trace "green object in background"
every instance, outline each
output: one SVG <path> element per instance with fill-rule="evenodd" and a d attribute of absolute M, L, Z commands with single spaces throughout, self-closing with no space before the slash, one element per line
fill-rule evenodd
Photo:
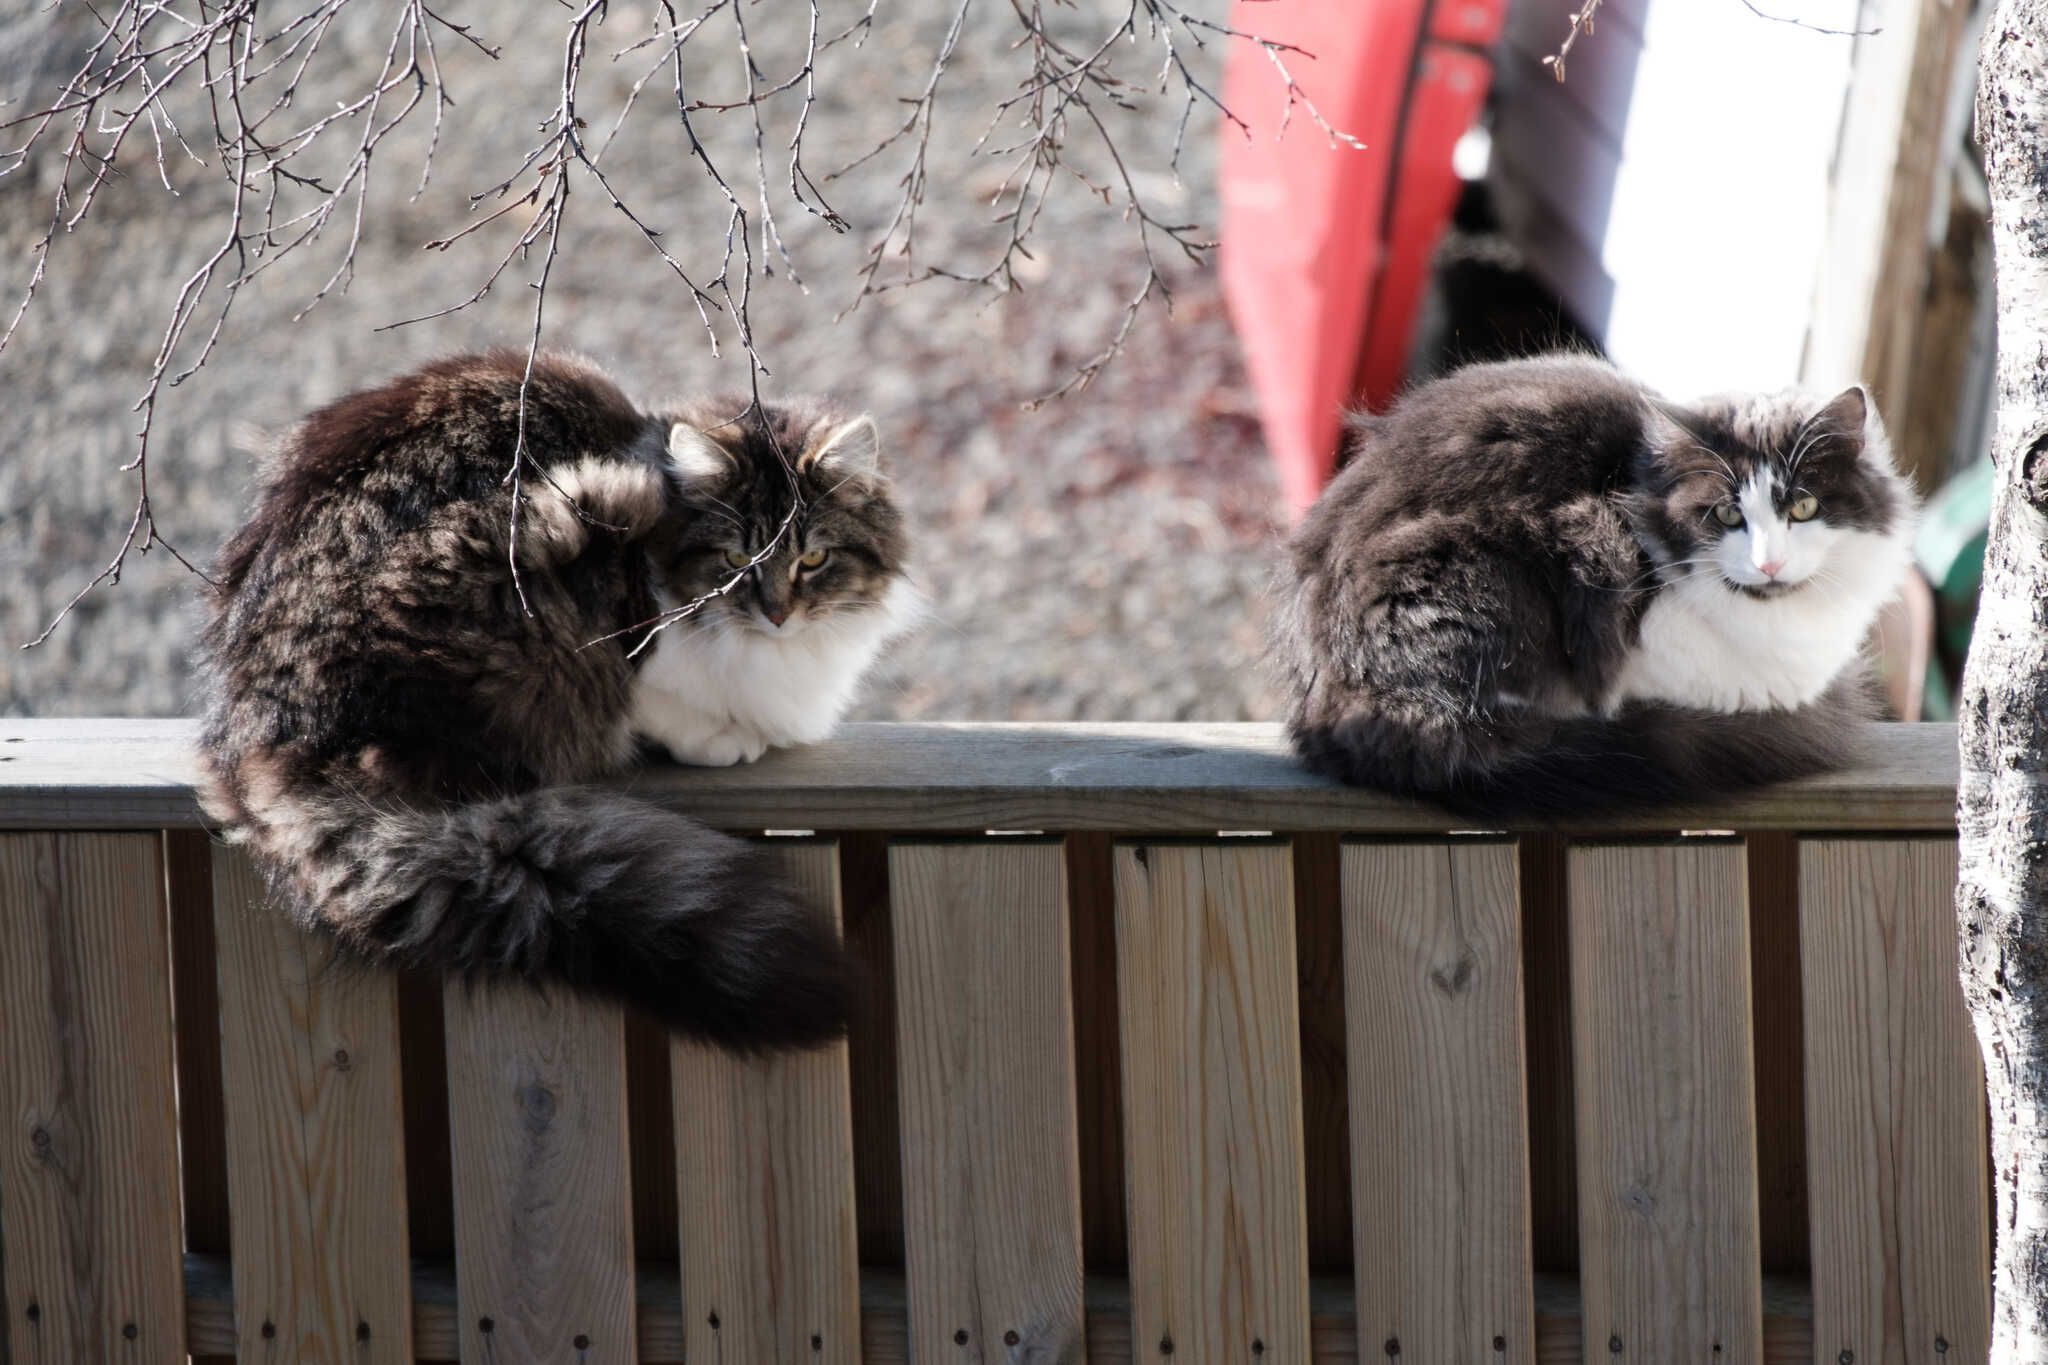
<path fill-rule="evenodd" d="M 1927 719 L 1953 719 L 1955 685 L 1969 646 L 1983 574 L 1995 470 L 1988 456 L 1951 478 L 1928 499 L 1915 540 L 1913 557 L 1933 590 L 1936 602 L 1936 639 L 1931 653 L 1923 713 Z"/>

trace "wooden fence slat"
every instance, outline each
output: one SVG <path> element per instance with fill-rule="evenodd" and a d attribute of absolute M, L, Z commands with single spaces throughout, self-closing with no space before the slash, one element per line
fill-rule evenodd
<path fill-rule="evenodd" d="M 7 1134 L 0 1147 L 6 1339 L 15 1365 L 68 1365 L 79 1361 L 183 1363 L 186 1348 L 168 935 L 161 839 L 155 834 L 0 834 L 0 1084 Z"/>
<path fill-rule="evenodd" d="M 413 1353 L 396 991 L 390 974 L 332 962 L 332 946 L 299 930 L 270 904 L 261 878 L 240 851 L 216 846 L 212 870 L 224 1086 L 234 1295 L 237 1337 L 244 1361 L 410 1363 Z"/>
<path fill-rule="evenodd" d="M 1990 1338 L 1985 1103 L 1980 1059 L 1956 969 L 1954 917 L 1956 841 L 1809 839 L 1799 845 L 1815 1342 L 1820 1358 L 1877 1361 L 1987 1358 Z"/>
<path fill-rule="evenodd" d="M 1350 1087 L 1357 1100 L 1352 1119 L 1358 1329 L 1361 1360 L 1383 1351 L 1424 1362 L 1496 1360 L 1521 1365 L 1536 1360 L 1516 852 L 1511 842 L 1451 844 L 1346 844 L 1342 854 L 1342 893 Z"/>
<path fill-rule="evenodd" d="M 1079 1171 L 1065 858 L 1058 841 L 1006 839 L 987 843 L 897 844 L 889 854 L 895 925 L 898 1042 L 912 1351 L 920 1358 L 965 1362 L 1079 1362 L 1084 1348 Z"/>
<path fill-rule="evenodd" d="M 1264 1365 L 1293 1365 L 1310 1360 L 1302 1105 L 1290 851 L 1285 845 L 1236 840 L 1217 844 L 1119 845 L 1115 866 L 1125 1102 L 1134 1350 L 1196 1361 L 1244 1361 L 1256 1355 Z"/>
<path fill-rule="evenodd" d="M 859 1362 L 859 1292 L 847 1046 L 843 1042 L 817 1051 L 743 1060 L 701 1044 L 674 1042 L 671 1056 L 686 1355 L 691 1361 L 814 1361 L 829 1365 Z M 818 903 L 840 912 L 836 847 L 828 841 L 777 848 L 788 875 Z"/>
<path fill-rule="evenodd" d="M 495 1365 L 548 1359 L 602 1365 L 635 1361 L 634 1255 L 629 1190 L 623 1021 L 620 1009 L 557 989 L 544 993 L 521 986 L 475 986 L 451 980 L 444 991 L 462 1361 Z"/>
<path fill-rule="evenodd" d="M 1578 847 L 1569 854 L 1570 928 L 1583 1294 L 1587 1359 L 1639 1365 L 1712 1360 L 1722 1365 L 1754 1365 L 1763 1354 L 1744 850 L 1736 841 L 1695 841 L 1679 845 Z"/>

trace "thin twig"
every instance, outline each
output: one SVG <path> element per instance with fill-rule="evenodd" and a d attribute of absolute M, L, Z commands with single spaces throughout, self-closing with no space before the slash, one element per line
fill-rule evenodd
<path fill-rule="evenodd" d="M 802 10 L 755 8 L 757 0 L 696 0 L 688 18 L 669 0 L 565 0 L 557 22 L 523 19 L 501 41 L 415 0 L 376 10 L 378 56 L 359 64 L 335 33 L 362 0 L 310 0 L 286 16 L 245 0 L 110 0 L 87 8 L 100 28 L 56 88 L 0 111 L 0 179 L 31 169 L 49 186 L 24 285 L 0 335 L 0 363 L 39 296 L 60 240 L 93 224 L 102 188 L 142 160 L 175 207 L 213 225 L 179 280 L 133 410 L 140 416 L 123 469 L 135 477 L 136 501 L 112 557 L 31 643 L 42 643 L 88 592 L 118 582 L 127 558 L 157 546 L 192 567 L 159 531 L 149 493 L 154 429 L 169 392 L 197 373 L 232 334 L 235 304 L 247 285 L 283 262 L 326 253 L 294 320 L 349 288 L 384 201 L 382 171 L 402 126 L 422 126 L 398 191 L 418 201 L 431 183 L 454 101 L 436 43 L 496 62 L 511 44 L 551 43 L 559 56 L 555 104 L 529 145 L 468 201 L 471 216 L 422 244 L 434 252 L 482 248 L 481 260 L 448 303 L 382 324 L 411 327 L 476 306 L 509 272 L 533 290 L 514 448 L 508 458 L 510 575 L 524 607 L 517 551 L 528 478 L 549 476 L 529 442 L 527 402 L 545 339 L 554 266 L 586 229 L 577 191 L 588 188 L 623 218 L 692 304 L 713 356 L 729 341 L 746 356 L 750 416 L 760 408 L 768 370 L 749 311 L 758 277 L 781 274 L 800 287 L 795 224 L 814 219 L 836 233 L 852 229 L 825 192 L 837 179 L 864 170 L 897 176 L 897 194 L 856 274 L 853 300 L 929 281 L 949 281 L 1000 296 L 1021 289 L 1035 234 L 1056 191 L 1077 192 L 1133 232 L 1146 269 L 1101 348 L 1037 403 L 1085 388 L 1122 349 L 1146 306 L 1171 303 L 1166 262 L 1203 260 L 1214 245 L 1197 226 L 1164 216 L 1143 192 L 1112 120 L 1157 107 L 1176 129 L 1164 168 L 1176 176 L 1190 120 L 1198 108 L 1249 134 L 1192 58 L 1217 42 L 1257 49 L 1280 77 L 1279 132 L 1300 108 L 1335 146 L 1359 144 L 1321 115 L 1290 69 L 1311 53 L 1190 12 L 1180 0 L 1122 0 L 1101 25 L 1063 0 L 981 0 L 1012 40 L 976 50 L 976 60 L 1012 62 L 1015 82 L 968 153 L 1005 167 L 989 205 L 1001 243 L 979 263 L 923 259 L 916 222 L 932 185 L 956 180 L 935 165 L 934 134 L 952 113 L 948 73 L 963 49 L 974 0 L 955 0 L 900 125 L 835 173 L 814 176 L 804 152 L 821 91 L 849 61 L 898 59 L 867 46 L 879 0 L 851 0 L 826 23 L 827 0 L 805 0 Z M 637 203 L 641 190 L 604 159 L 649 83 L 666 69 L 673 89 L 669 133 L 723 208 L 723 231 L 676 242 Z M 651 31 L 612 55 L 651 54 L 648 67 L 601 117 L 585 119 L 582 75 L 593 38 L 615 5 L 647 15 Z M 685 49 L 728 42 L 737 93 L 699 97 Z M 696 120 L 738 118 L 750 166 L 729 175 Z M 219 175 L 226 195 L 193 196 L 191 181 Z M 700 611 L 701 601 L 665 611 L 654 628 Z M 763 55 L 772 13 L 785 57 Z"/>

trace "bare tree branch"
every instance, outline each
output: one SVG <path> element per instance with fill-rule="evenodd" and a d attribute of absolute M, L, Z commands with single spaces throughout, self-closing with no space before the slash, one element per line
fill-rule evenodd
<path fill-rule="evenodd" d="M 155 183 L 217 229 L 177 288 L 135 409 L 140 418 L 126 470 L 136 475 L 136 504 L 114 556 L 31 644 L 42 643 L 87 592 L 117 582 L 128 555 L 158 547 L 191 566 L 158 530 L 148 492 L 153 430 L 166 395 L 202 368 L 225 336 L 241 290 L 282 261 L 329 251 L 296 318 L 350 288 L 366 231 L 382 210 L 380 170 L 395 157 L 406 162 L 404 192 L 417 202 L 430 186 L 447 113 L 455 106 L 436 43 L 497 60 L 508 43 L 559 45 L 555 103 L 505 174 L 468 197 L 470 220 L 423 243 L 434 253 L 493 239 L 476 274 L 449 301 L 381 326 L 414 327 L 476 306 L 510 273 L 533 290 L 517 436 L 505 477 L 511 496 L 508 560 L 523 605 L 516 550 L 528 479 L 548 476 L 527 447 L 526 400 L 558 262 L 585 226 L 570 214 L 586 188 L 619 214 L 692 304 L 712 355 L 731 341 L 746 358 L 751 402 L 759 404 L 768 371 L 748 309 L 758 279 L 780 275 L 805 286 L 783 217 L 851 230 L 826 189 L 856 171 L 900 176 L 858 275 L 849 310 L 869 295 L 942 279 L 1000 296 L 1017 290 L 1049 198 L 1066 189 L 1130 227 L 1146 267 L 1103 347 L 1036 403 L 1085 388 L 1121 350 L 1147 303 L 1171 304 L 1166 262 L 1201 260 L 1213 245 L 1198 228 L 1159 211 L 1120 143 L 1127 119 L 1156 109 L 1179 122 L 1164 169 L 1176 175 L 1189 120 L 1200 107 L 1248 133 L 1190 57 L 1217 41 L 1258 49 L 1275 69 L 1283 133 L 1298 107 L 1334 145 L 1358 145 L 1319 112 L 1289 68 L 1311 54 L 1193 12 L 1180 0 L 1113 0 L 1106 16 L 1060 0 L 980 0 L 1008 6 L 1014 40 L 975 59 L 1015 63 L 1015 93 L 999 103 L 968 152 L 1006 167 L 989 202 L 996 246 L 980 263 L 920 259 L 917 216 L 933 183 L 933 131 L 949 114 L 945 86 L 975 0 L 956 0 L 900 126 L 834 173 L 814 175 L 805 153 L 821 82 L 862 55 L 880 0 L 848 0 L 848 14 L 826 23 L 827 0 L 806 0 L 802 9 L 752 9 L 755 0 L 688 0 L 702 7 L 680 14 L 675 0 L 566 0 L 558 25 L 527 16 L 500 39 L 453 21 L 422 0 L 319 0 L 283 18 L 249 0 L 114 0 L 66 79 L 0 118 L 0 179 L 35 168 L 53 184 L 24 287 L 0 337 L 0 364 L 46 279 L 57 240 L 89 225 L 103 187 L 144 159 Z M 665 70 L 673 90 L 668 133 L 723 206 L 722 234 L 672 243 L 604 160 L 649 84 Z M 648 32 L 611 56 L 649 63 L 601 117 L 585 116 L 584 69 L 597 32 L 617 8 Z M 737 118 L 752 166 L 733 176 L 715 157 L 696 120 Z M 364 62 L 333 35 L 366 9 L 376 20 L 381 58 Z M 761 14 L 774 14 L 777 59 L 756 45 Z M 192 176 L 219 176 L 227 192 L 192 196 Z M 706 75 L 737 79 L 726 95 L 696 93 Z M 340 98 L 303 98 L 315 86 Z"/>
<path fill-rule="evenodd" d="M 1560 84 L 1566 80 L 1565 60 L 1582 33 L 1589 36 L 1594 32 L 1594 17 L 1603 0 L 1587 0 L 1570 18 L 1566 36 L 1557 52 L 1543 58 L 1543 62 Z M 1761 19 L 1802 28 L 1824 35 L 1861 37 L 1879 35 L 1882 31 L 1881 27 L 1843 29 L 1823 26 L 1797 16 L 1780 15 L 1763 10 L 1752 0 L 1737 0 L 1754 16 Z"/>

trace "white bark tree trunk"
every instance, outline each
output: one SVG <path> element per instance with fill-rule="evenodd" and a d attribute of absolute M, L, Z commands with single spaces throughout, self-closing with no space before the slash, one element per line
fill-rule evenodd
<path fill-rule="evenodd" d="M 1982 596 L 1961 697 L 1960 880 L 1958 907 L 1963 981 L 1983 1051 L 1989 1091 L 1997 1217 L 1994 1358 L 2001 1365 L 2048 1365 L 2048 779 L 2048 458 L 2048 0 L 1996 0 L 1983 33 L 1976 120 L 1991 190 L 1998 313 L 1998 407 L 1994 454 L 1998 472 Z"/>

